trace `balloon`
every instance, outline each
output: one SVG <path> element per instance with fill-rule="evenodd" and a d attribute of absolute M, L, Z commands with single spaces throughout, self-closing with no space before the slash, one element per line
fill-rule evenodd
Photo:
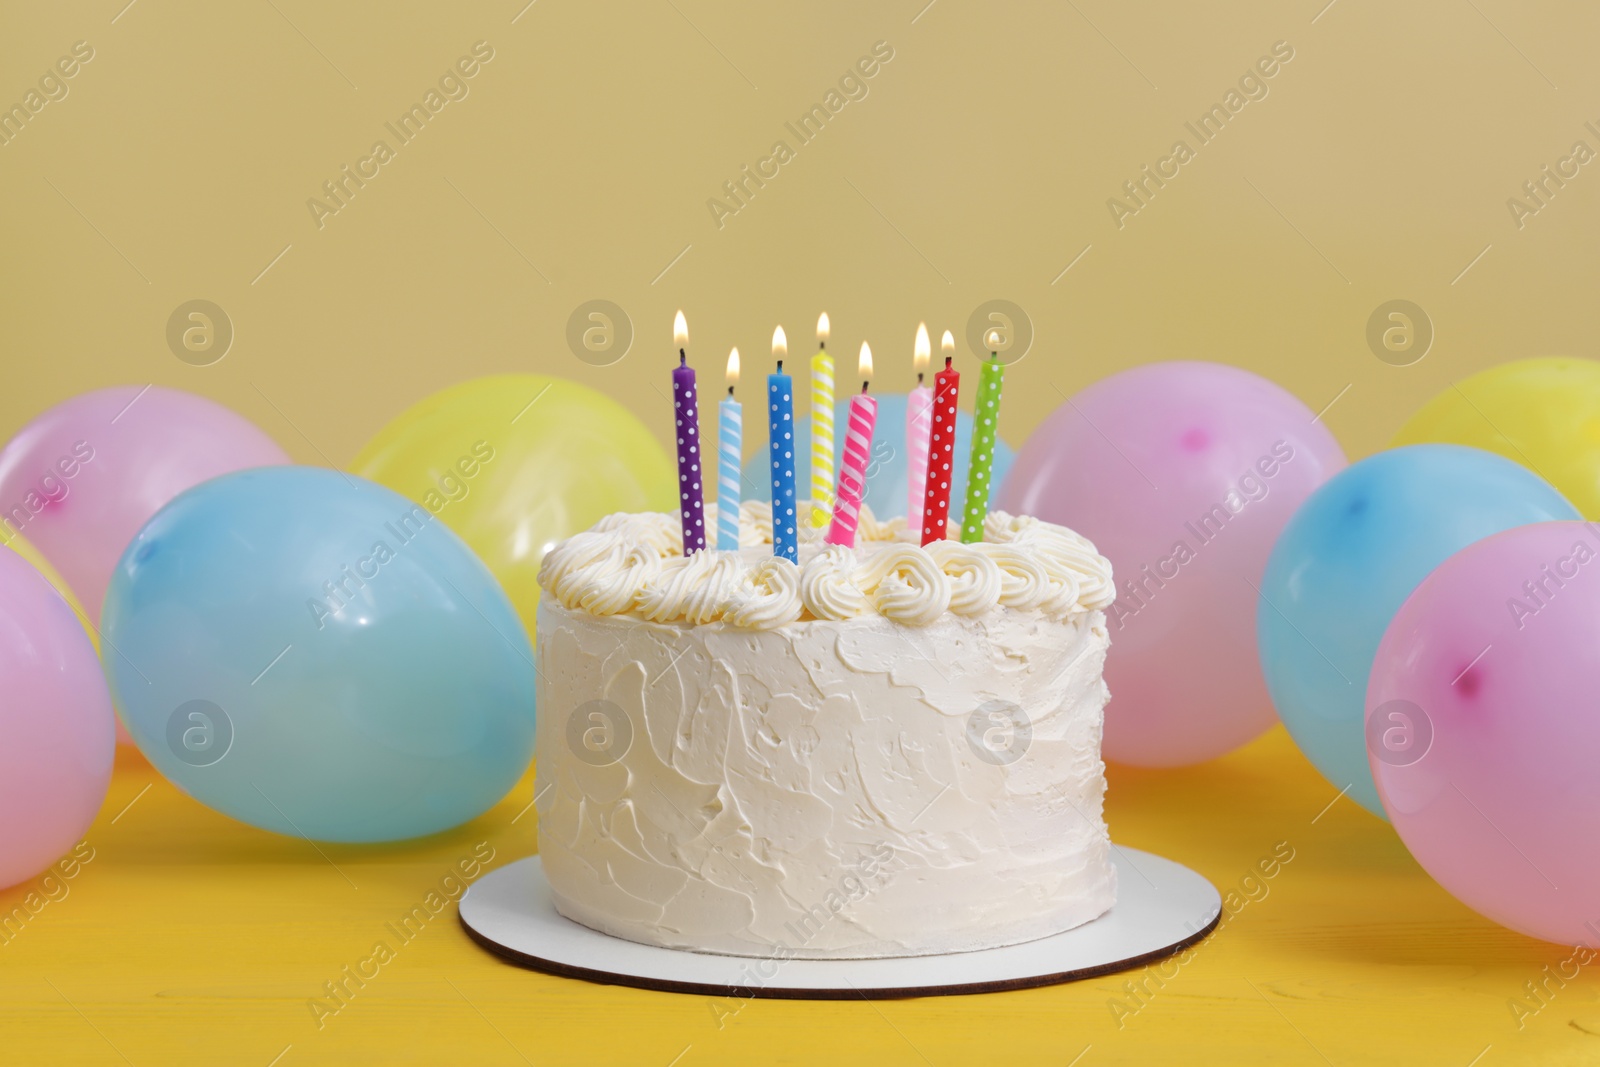
<path fill-rule="evenodd" d="M 1274 546 L 1261 586 L 1257 626 L 1261 663 L 1275 707 L 1299 747 L 1333 785 L 1382 818 L 1363 735 L 1367 678 L 1381 637 L 1402 602 L 1434 568 L 1463 547 L 1504 529 L 1536 522 L 1579 519 L 1578 512 L 1542 479 L 1518 464 L 1481 450 L 1452 445 L 1418 445 L 1383 452 L 1356 463 L 1324 483 L 1296 512 Z"/>
<path fill-rule="evenodd" d="M 396 417 L 361 450 L 350 469 L 421 503 L 466 541 L 500 582 L 532 636 L 539 593 L 536 577 L 544 554 L 557 543 L 617 511 L 676 511 L 676 462 L 637 418 L 605 395 L 573 382 L 537 375 L 503 375 L 472 380 L 431 395 Z"/>
<path fill-rule="evenodd" d="M 908 469 L 906 450 L 906 394 L 894 393 L 877 396 L 877 414 L 864 500 L 878 520 L 907 515 Z M 744 422 L 747 441 L 758 440 L 761 446 L 743 465 L 742 500 L 771 501 L 771 479 L 766 420 L 756 406 L 753 418 L 748 404 Z M 966 493 L 966 479 L 972 430 L 972 415 L 962 410 L 957 415 L 957 450 L 950 509 L 951 523 L 959 527 Z M 797 488 L 801 498 L 810 498 L 810 418 L 801 416 L 796 434 Z M 993 461 L 993 486 L 999 489 L 1016 458 L 1012 448 L 997 438 Z M 841 465 L 849 399 L 836 401 L 835 422 L 835 473 Z"/>
<path fill-rule="evenodd" d="M 0 450 L 0 521 L 8 533 L 24 533 L 70 585 L 91 621 L 98 620 L 107 583 L 122 549 L 145 521 L 178 493 L 215 475 L 246 468 L 290 462 L 286 453 L 254 424 L 221 405 L 187 392 L 155 386 L 117 386 L 80 394 L 41 413 Z M 118 741 L 130 741 L 121 721 L 117 723 Z"/>
<path fill-rule="evenodd" d="M 1003 508 L 1070 526 L 1091 539 L 1112 562 L 1120 591 L 1107 616 L 1112 644 L 1105 671 L 1112 695 L 1103 730 L 1106 759 L 1148 766 L 1188 765 L 1226 753 L 1265 731 L 1275 721 L 1257 657 L 1255 627 L 1256 591 L 1273 542 L 1296 507 L 1346 461 L 1336 441 L 1309 409 L 1275 384 L 1241 369 L 1205 362 L 1169 362 L 1137 367 L 1093 384 L 1051 415 L 1024 446 L 1000 497 Z"/>
<path fill-rule="evenodd" d="M 12 534 L 9 540 L 5 541 L 5 546 L 19 555 L 37 570 L 50 584 L 74 612 L 94 647 L 98 652 L 99 638 L 93 622 L 84 610 L 71 588 L 45 557 L 25 538 L 18 534 Z M 5 536 L 5 528 L 0 526 L 0 538 Z"/>
<path fill-rule="evenodd" d="M 1590 523 L 1556 522 L 1517 527 L 1474 543 L 1439 565 L 1401 606 L 1379 645 L 1368 686 L 1365 721 L 1370 764 L 1384 808 L 1412 855 L 1446 890 L 1484 917 L 1531 936 L 1567 945 L 1596 944 L 1600 885 L 1600 774 L 1600 717 L 1595 706 L 1600 680 L 1600 541 Z"/>
<path fill-rule="evenodd" d="M 1532 469 L 1562 493 L 1586 518 L 1600 518 L 1600 363 L 1586 359 L 1551 357 L 1508 362 L 1478 373 L 1436 395 L 1403 426 L 1392 444 L 1439 442 L 1462 444 L 1493 451 Z"/>
<path fill-rule="evenodd" d="M 526 632 L 493 576 L 456 535 L 417 504 L 371 482 L 327 469 L 292 466 L 247 471 L 212 480 L 185 493 L 159 512 L 130 543 L 112 579 L 103 620 L 112 690 L 137 745 L 163 774 L 204 804 L 257 827 L 316 840 L 363 842 L 409 838 L 453 827 L 487 810 L 513 786 L 530 762 L 534 732 L 534 670 Z"/>
<path fill-rule="evenodd" d="M 290 459 L 272 439 L 243 417 L 201 396 L 156 386 L 118 386 L 93 391 L 68 399 L 35 417 L 0 452 L 0 517 L 9 531 L 25 534 L 69 583 L 92 619 L 98 619 L 110 574 L 128 541 L 156 511 L 183 490 L 218 475 L 245 468 L 288 463 Z"/>
<path fill-rule="evenodd" d="M 105 799 L 112 771 L 115 745 L 114 722 L 109 695 L 94 650 L 73 612 L 45 579 L 15 552 L 0 551 L 0 889 L 36 876 L 81 839 Z"/>

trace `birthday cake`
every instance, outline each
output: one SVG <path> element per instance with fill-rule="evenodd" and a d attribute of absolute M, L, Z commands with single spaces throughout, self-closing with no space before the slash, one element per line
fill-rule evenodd
<path fill-rule="evenodd" d="M 821 543 L 820 531 L 802 532 L 797 564 L 772 553 L 770 508 L 745 505 L 738 550 L 683 553 L 679 519 L 665 514 L 614 515 L 551 549 L 539 572 L 537 801 L 542 865 L 558 911 L 569 919 L 623 939 L 668 948 L 777 959 L 918 956 L 998 947 L 1048 936 L 1090 921 L 1113 906 L 1117 883 L 1102 811 L 1105 782 L 1100 752 L 1108 639 L 1104 611 L 1115 597 L 1110 565 L 1086 539 L 1060 526 L 995 511 L 977 544 L 939 539 L 922 548 L 898 520 L 882 524 L 862 510 L 855 549 Z"/>

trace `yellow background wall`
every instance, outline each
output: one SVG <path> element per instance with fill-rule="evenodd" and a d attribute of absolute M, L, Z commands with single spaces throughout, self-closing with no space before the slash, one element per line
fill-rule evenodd
<path fill-rule="evenodd" d="M 692 1 L 587 4 L 318 5 L 293 0 L 225 5 L 115 1 L 13 8 L 0 44 L 0 102 L 17 101 L 79 40 L 95 55 L 0 152 L 0 312 L 9 373 L 0 396 L 0 434 L 75 391 L 105 383 L 158 382 L 211 395 L 255 419 L 302 461 L 343 463 L 391 416 L 422 395 L 467 376 L 521 369 L 566 375 L 617 395 L 664 437 L 671 312 L 687 310 L 696 360 L 715 377 L 732 343 L 763 370 L 772 325 L 781 321 L 804 353 L 817 310 L 831 311 L 839 353 L 873 341 L 882 391 L 908 388 L 914 325 L 960 329 L 980 301 L 1007 298 L 1030 313 L 1038 340 L 1007 393 L 1006 434 L 1017 444 L 1067 393 L 1132 363 L 1185 356 L 1233 362 L 1277 379 L 1317 411 L 1350 386 L 1324 417 L 1354 456 L 1378 449 L 1421 400 L 1479 367 L 1520 355 L 1593 353 L 1600 167 L 1586 166 L 1518 229 L 1506 202 L 1581 139 L 1600 151 L 1600 74 L 1591 61 L 1600 15 L 1591 5 L 1470 2 L 1287 4 L 892 4 L 754 5 Z M 622 305 L 638 333 L 632 352 L 609 368 L 580 363 L 564 341 L 569 313 L 595 297 Z M 1428 357 L 1408 368 L 1381 363 L 1364 339 L 1370 312 L 1394 297 L 1419 303 L 1437 329 Z M 168 316 L 196 297 L 220 304 L 237 330 L 231 352 L 212 367 L 187 366 L 167 348 Z M 494 55 L 412 142 L 401 146 L 384 130 L 480 40 Z M 1294 54 L 1214 140 L 1203 147 L 1185 130 L 1281 40 Z M 880 40 L 894 55 L 809 145 L 785 130 Z M 306 202 L 383 137 L 396 157 L 319 229 Z M 719 229 L 706 202 L 782 138 L 796 157 Z M 1115 224 L 1106 202 L 1183 138 L 1197 153 L 1138 213 Z"/>

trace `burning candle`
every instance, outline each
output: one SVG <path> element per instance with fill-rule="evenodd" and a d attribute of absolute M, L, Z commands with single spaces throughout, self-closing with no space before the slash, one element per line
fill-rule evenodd
<path fill-rule="evenodd" d="M 959 373 L 952 368 L 953 357 L 947 351 L 944 370 L 935 375 L 935 394 L 930 448 L 926 476 L 926 494 L 923 514 L 921 543 L 925 545 L 946 538 L 959 388 Z"/>
<path fill-rule="evenodd" d="M 991 347 L 991 357 L 982 367 L 974 411 L 974 425 L 968 475 L 967 495 L 961 539 L 965 544 L 982 541 L 991 488 L 994 449 L 996 440 L 1003 378 L 1003 367 L 998 356 L 1000 336 L 992 330 L 986 339 Z"/>
<path fill-rule="evenodd" d="M 770 457 L 772 465 L 772 517 L 774 554 L 798 563 L 798 543 L 796 519 L 796 467 L 794 453 L 793 385 L 791 376 L 783 372 L 783 360 L 786 355 L 786 336 L 780 325 L 774 331 L 772 347 L 777 369 L 768 379 Z"/>
<path fill-rule="evenodd" d="M 877 412 L 876 400 L 867 394 L 868 381 L 873 371 L 871 349 L 864 341 L 860 349 L 859 366 L 863 381 L 861 393 L 853 397 L 849 409 L 846 436 L 831 524 L 825 539 L 827 543 L 854 548 L 859 511 L 864 495 L 866 471 L 870 459 L 872 438 Z"/>
<path fill-rule="evenodd" d="M 907 397 L 906 446 L 908 480 L 907 527 L 914 534 L 919 534 L 922 527 L 928 456 L 931 432 L 933 391 L 923 384 L 931 353 L 929 339 L 925 323 L 919 323 L 915 337 L 913 362 L 918 382 Z M 947 330 L 944 338 L 951 339 Z"/>
<path fill-rule="evenodd" d="M 679 351 L 680 365 L 673 370 L 674 405 L 677 425 L 678 465 L 680 476 L 680 507 L 684 556 L 688 556 L 706 547 L 703 495 L 700 470 L 702 456 L 699 445 L 697 392 L 695 371 L 688 366 L 686 357 L 687 329 L 683 312 L 679 310 L 674 319 L 674 342 Z"/>
<path fill-rule="evenodd" d="M 733 395 L 740 371 L 739 351 L 735 346 L 728 357 L 727 370 L 728 396 L 719 403 L 719 472 L 718 495 L 718 549 L 724 551 L 738 551 L 740 538 L 739 526 L 741 495 L 742 427 L 742 407 Z"/>
<path fill-rule="evenodd" d="M 834 457 L 834 362 L 825 350 L 830 330 L 829 317 L 825 311 L 819 317 L 817 327 L 819 350 L 810 362 L 811 404 L 810 408 L 811 446 L 810 476 L 811 522 L 814 527 L 821 527 L 828 522 L 833 501 Z"/>

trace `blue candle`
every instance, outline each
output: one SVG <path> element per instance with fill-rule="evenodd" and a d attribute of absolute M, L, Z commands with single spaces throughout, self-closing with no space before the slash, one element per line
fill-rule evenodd
<path fill-rule="evenodd" d="M 773 351 L 777 361 L 777 371 L 768 377 L 770 455 L 772 463 L 772 519 L 774 554 L 798 563 L 798 543 L 796 519 L 796 467 L 794 455 L 793 385 L 791 376 L 782 371 L 783 358 L 786 354 L 786 338 L 781 326 L 774 331 Z"/>

